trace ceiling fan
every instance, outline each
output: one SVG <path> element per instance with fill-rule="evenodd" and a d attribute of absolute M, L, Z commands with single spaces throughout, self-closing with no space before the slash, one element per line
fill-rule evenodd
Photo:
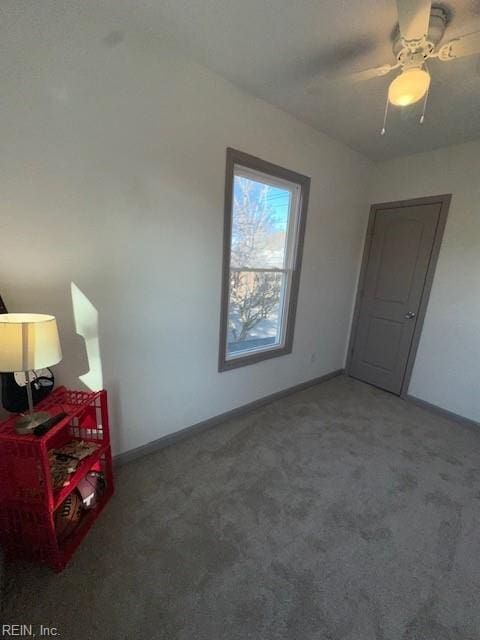
<path fill-rule="evenodd" d="M 345 78 L 355 82 L 368 80 L 375 77 L 384 76 L 397 69 L 401 71 L 389 85 L 381 134 L 385 135 L 387 115 L 389 104 L 405 107 L 424 99 L 423 109 L 419 123 L 423 123 L 430 85 L 430 74 L 426 66 L 427 60 L 436 59 L 445 62 L 480 53 L 480 32 L 471 33 L 451 40 L 438 47 L 447 29 L 448 15 L 442 7 L 432 7 L 431 0 L 396 0 L 399 22 L 398 33 L 393 45 L 393 51 L 396 58 L 396 64 L 387 64 L 344 76 Z M 308 93 L 320 93 L 324 88 L 324 84 L 320 79 L 307 86 Z"/>

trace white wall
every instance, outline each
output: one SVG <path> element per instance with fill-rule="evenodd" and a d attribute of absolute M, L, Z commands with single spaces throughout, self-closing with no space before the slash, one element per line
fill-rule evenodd
<path fill-rule="evenodd" d="M 473 420 L 480 421 L 480 141 L 380 163 L 374 170 L 371 202 L 378 202 L 449 193 L 453 196 L 411 383 L 409 393 L 424 400 Z"/>
<path fill-rule="evenodd" d="M 76 387 L 87 368 L 84 344 L 74 331 L 69 283 L 75 282 L 98 309 L 105 385 L 110 394 L 115 452 L 125 451 L 258 398 L 342 367 L 368 207 L 367 186 L 372 164 L 353 151 L 312 130 L 281 111 L 243 93 L 218 76 L 176 54 L 151 37 L 129 32 L 107 37 L 119 25 L 91 13 L 91 4 L 76 3 L 77 9 L 42 10 L 48 3 L 24 4 L 8 2 L 3 16 L 0 48 L 2 111 L 0 122 L 0 217 L 2 248 L 0 255 L 0 289 L 10 310 L 54 313 L 59 322 L 65 361 L 55 369 L 61 381 Z M 222 374 L 217 372 L 225 152 L 229 145 L 312 177 L 312 185 L 293 355 Z"/>

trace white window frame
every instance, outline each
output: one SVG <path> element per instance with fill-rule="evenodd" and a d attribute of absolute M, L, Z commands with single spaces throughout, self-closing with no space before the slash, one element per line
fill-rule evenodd
<path fill-rule="evenodd" d="M 297 251 L 298 222 L 300 217 L 300 186 L 296 183 L 280 179 L 263 172 L 251 169 L 239 164 L 234 164 L 232 190 L 234 186 L 235 177 L 242 177 L 255 182 L 282 189 L 290 193 L 284 264 L 284 268 L 266 268 L 254 266 L 250 267 L 232 267 L 230 262 L 230 272 L 278 273 L 282 273 L 284 277 L 284 282 L 281 292 L 281 309 L 279 315 L 279 329 L 278 342 L 262 347 L 254 347 L 236 352 L 228 353 L 228 336 L 226 336 L 226 348 L 225 357 L 227 361 L 237 359 L 249 354 L 274 350 L 285 346 L 288 304 L 290 296 L 292 277 L 294 269 Z M 234 214 L 232 197 L 232 222 Z M 229 301 L 231 291 L 229 286 Z"/>

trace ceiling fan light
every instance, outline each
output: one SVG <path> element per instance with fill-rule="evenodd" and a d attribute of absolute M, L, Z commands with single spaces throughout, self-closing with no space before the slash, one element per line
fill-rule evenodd
<path fill-rule="evenodd" d="M 394 79 L 389 86 L 388 97 L 391 104 L 398 106 L 408 106 L 420 100 L 426 93 L 430 84 L 430 74 L 421 68 L 412 68 L 405 71 Z"/>

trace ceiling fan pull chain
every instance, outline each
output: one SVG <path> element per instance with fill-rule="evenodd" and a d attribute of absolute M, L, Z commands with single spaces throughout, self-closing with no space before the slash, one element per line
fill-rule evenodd
<path fill-rule="evenodd" d="M 389 98 L 387 94 L 387 96 L 383 122 L 383 126 L 380 133 L 382 136 L 385 135 L 386 131 L 386 124 L 388 112 L 389 104 Z"/>
<path fill-rule="evenodd" d="M 430 89 L 430 83 L 427 89 L 427 90 L 427 91 L 425 95 L 422 112 L 420 119 L 420 124 L 423 124 L 425 119 L 425 115 L 428 98 Z M 425 63 L 425 67 L 428 73 L 429 73 L 428 69 L 426 64 Z"/>

